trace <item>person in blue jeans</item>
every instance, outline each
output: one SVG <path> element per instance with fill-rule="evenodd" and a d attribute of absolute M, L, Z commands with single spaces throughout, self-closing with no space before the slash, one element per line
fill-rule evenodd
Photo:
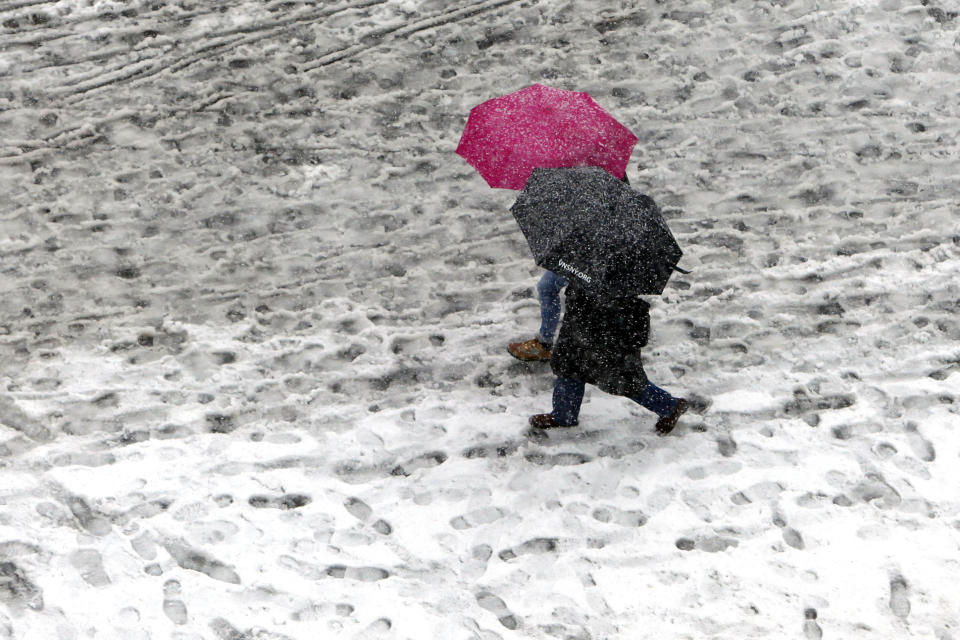
<path fill-rule="evenodd" d="M 641 347 L 646 345 L 649 332 L 649 305 L 636 295 L 623 295 L 616 297 L 589 291 L 579 286 L 569 285 L 566 295 L 566 314 L 550 361 L 553 372 L 557 377 L 554 385 L 552 412 L 530 416 L 530 426 L 540 429 L 577 426 L 586 383 L 593 384 L 608 393 L 627 397 L 658 415 L 655 431 L 662 436 L 670 433 L 688 407 L 687 399 L 673 397 L 670 393 L 649 381 L 642 366 Z"/>
<path fill-rule="evenodd" d="M 526 361 L 550 361 L 554 341 L 561 318 L 562 312 L 561 293 L 568 283 L 566 279 L 548 269 L 541 277 L 537 285 L 541 311 L 541 323 L 539 331 L 535 337 L 526 341 L 507 344 L 509 353 L 519 360 Z M 630 181 L 625 171 L 621 180 L 629 185 Z"/>
<path fill-rule="evenodd" d="M 510 354 L 523 361 L 546 361 L 550 359 L 554 340 L 561 318 L 562 311 L 561 292 L 567 285 L 567 280 L 554 272 L 547 270 L 540 279 L 537 285 L 538 296 L 540 301 L 541 324 L 537 335 L 533 338 L 524 342 L 509 343 L 508 350 Z"/>

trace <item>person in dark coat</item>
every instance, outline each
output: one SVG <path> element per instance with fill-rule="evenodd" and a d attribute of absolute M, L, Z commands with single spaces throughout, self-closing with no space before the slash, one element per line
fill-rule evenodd
<path fill-rule="evenodd" d="M 660 416 L 655 428 L 658 434 L 665 435 L 672 431 L 681 415 L 687 410 L 688 400 L 677 398 L 649 381 L 642 366 L 640 348 L 646 345 L 649 332 L 649 305 L 638 296 L 609 297 L 589 292 L 581 287 L 571 284 L 567 288 L 564 320 L 550 359 L 551 367 L 557 378 L 553 389 L 553 412 L 531 416 L 530 425 L 536 428 L 576 427 L 586 384 L 593 384 L 605 392 L 630 398 Z"/>
<path fill-rule="evenodd" d="M 529 362 L 550 360 L 557 328 L 560 324 L 562 311 L 561 293 L 568 283 L 566 279 L 548 269 L 542 276 L 537 285 L 538 298 L 540 302 L 541 326 L 534 338 L 527 341 L 508 343 L 508 352 L 514 357 L 520 360 Z M 631 184 L 625 172 L 621 180 L 627 184 Z"/>

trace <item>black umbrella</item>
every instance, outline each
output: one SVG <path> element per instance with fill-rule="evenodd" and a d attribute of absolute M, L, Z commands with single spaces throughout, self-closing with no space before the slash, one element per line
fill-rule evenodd
<path fill-rule="evenodd" d="M 657 295 L 661 294 L 682 253 L 654 201 L 603 169 L 587 166 L 571 168 L 535 169 L 511 210 L 529 245 L 537 264 L 567 278 L 570 282 L 603 294 L 615 296 L 632 294 Z"/>

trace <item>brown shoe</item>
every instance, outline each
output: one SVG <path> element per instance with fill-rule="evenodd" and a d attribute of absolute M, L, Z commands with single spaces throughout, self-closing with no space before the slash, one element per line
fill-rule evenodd
<path fill-rule="evenodd" d="M 672 414 L 659 419 L 655 426 L 656 431 L 659 435 L 664 436 L 670 433 L 676 425 L 680 417 L 688 408 L 689 402 L 682 398 L 678 400 L 677 405 Z"/>
<path fill-rule="evenodd" d="M 512 343 L 508 344 L 508 352 L 514 357 L 522 361 L 546 361 L 550 359 L 551 355 L 551 350 L 544 346 L 537 337 L 524 342 Z"/>
<path fill-rule="evenodd" d="M 534 415 L 529 418 L 529 422 L 530 426 L 539 429 L 564 428 L 574 427 L 578 425 L 578 423 L 568 424 L 562 424 L 556 421 L 552 415 L 553 414 L 540 414 Z"/>

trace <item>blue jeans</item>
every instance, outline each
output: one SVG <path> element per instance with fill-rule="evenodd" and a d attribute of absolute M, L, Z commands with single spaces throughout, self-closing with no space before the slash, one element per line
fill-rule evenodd
<path fill-rule="evenodd" d="M 553 394 L 553 406 L 552 417 L 559 423 L 565 425 L 577 424 L 580 409 L 585 390 L 585 383 L 576 379 L 556 378 Z M 629 398 L 661 417 L 670 416 L 676 408 L 678 400 L 666 391 L 649 382 L 641 395 Z"/>
<path fill-rule="evenodd" d="M 560 321 L 562 307 L 560 296 L 562 289 L 567 286 L 567 280 L 551 271 L 547 270 L 538 282 L 537 287 L 541 311 L 541 325 L 537 336 L 541 343 L 552 347 Z"/>

